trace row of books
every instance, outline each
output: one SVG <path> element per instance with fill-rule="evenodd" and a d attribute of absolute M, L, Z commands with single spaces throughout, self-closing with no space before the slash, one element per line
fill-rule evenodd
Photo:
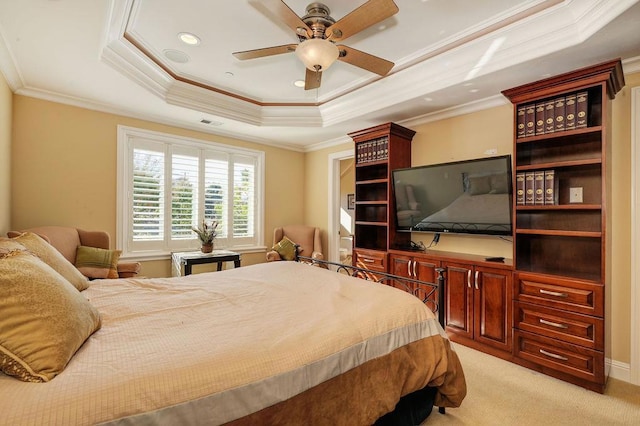
<path fill-rule="evenodd" d="M 518 106 L 517 111 L 517 137 L 519 138 L 565 131 L 570 130 L 587 127 L 588 111 L 588 92 L 584 91 L 540 102 Z"/>
<path fill-rule="evenodd" d="M 360 143 L 356 145 L 356 164 L 385 160 L 388 160 L 388 137 L 384 137 L 374 140 Z"/>
<path fill-rule="evenodd" d="M 516 205 L 554 205 L 558 204 L 556 193 L 556 178 L 554 170 L 537 170 L 528 172 L 520 172 L 516 173 Z"/>

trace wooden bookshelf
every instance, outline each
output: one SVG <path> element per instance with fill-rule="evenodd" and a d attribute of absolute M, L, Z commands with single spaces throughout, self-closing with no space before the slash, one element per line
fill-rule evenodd
<path fill-rule="evenodd" d="M 541 170 L 553 170 L 556 176 L 553 183 L 554 201 L 552 205 L 514 205 L 513 215 L 515 219 L 514 236 L 514 352 L 515 362 L 602 393 L 606 382 L 604 363 L 606 352 L 604 329 L 604 296 L 610 251 L 607 241 L 607 210 L 609 205 L 611 126 L 611 101 L 625 84 L 620 61 L 615 60 L 507 90 L 502 93 L 514 103 L 514 186 L 519 173 L 529 173 Z M 564 129 L 523 135 L 520 111 L 535 105 L 554 103 L 577 96 L 582 102 L 584 127 Z M 553 118 L 557 123 L 573 120 L 565 110 L 565 116 Z M 581 302 L 567 303 L 573 296 Z M 585 304 L 590 306 L 585 317 Z"/>

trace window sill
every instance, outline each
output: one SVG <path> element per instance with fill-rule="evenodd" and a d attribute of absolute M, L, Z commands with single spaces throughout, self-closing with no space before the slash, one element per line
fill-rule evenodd
<path fill-rule="evenodd" d="M 120 258 L 120 260 L 146 262 L 144 261 L 171 260 L 171 252 L 161 251 L 154 251 L 152 252 L 129 253 L 123 254 Z M 237 248 L 229 247 L 215 247 L 215 248 L 233 251 L 241 254 L 246 253 L 266 253 L 267 247 L 265 246 L 257 246 L 253 247 L 245 247 Z M 183 249 L 179 251 L 188 251 L 188 249 Z M 194 252 L 199 249 L 193 248 Z"/>

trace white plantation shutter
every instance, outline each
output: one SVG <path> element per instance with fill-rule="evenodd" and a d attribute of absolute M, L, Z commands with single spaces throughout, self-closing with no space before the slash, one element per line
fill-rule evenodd
<path fill-rule="evenodd" d="M 262 190 L 264 153 L 260 152 L 136 129 L 121 127 L 119 131 L 118 150 L 118 193 L 120 213 L 118 217 L 118 243 L 126 257 L 136 255 L 152 258 L 173 251 L 198 249 L 199 245 L 196 234 L 191 229 L 205 220 L 218 222 L 218 234 L 215 245 L 219 248 L 246 248 L 262 246 L 263 233 L 260 228 L 263 206 L 261 194 Z"/>
<path fill-rule="evenodd" d="M 223 239 L 228 239 L 228 234 L 227 230 L 229 222 L 229 217 L 228 213 L 229 205 L 229 156 L 225 153 L 207 153 L 207 157 L 205 160 L 205 183 L 204 218 L 207 220 L 215 220 L 219 224 L 218 229 L 219 233 L 218 238 Z"/>
<path fill-rule="evenodd" d="M 189 150 L 173 147 L 172 154 L 171 173 L 172 179 L 171 186 L 172 190 L 171 197 L 171 240 L 186 240 L 193 239 L 194 234 L 191 228 L 198 225 L 199 191 L 199 154 L 198 150 L 194 149 Z"/>
<path fill-rule="evenodd" d="M 255 183 L 255 165 L 253 159 L 237 155 L 239 156 L 235 156 L 233 180 L 234 180 L 233 191 L 233 201 L 234 205 L 233 210 L 233 235 L 237 237 L 251 238 L 254 234 L 254 220 L 253 222 L 255 199 L 255 193 L 254 189 Z"/>
<path fill-rule="evenodd" d="M 164 235 L 164 152 L 145 149 L 133 149 L 133 156 L 132 208 L 131 234 L 133 241 L 163 241 Z"/>

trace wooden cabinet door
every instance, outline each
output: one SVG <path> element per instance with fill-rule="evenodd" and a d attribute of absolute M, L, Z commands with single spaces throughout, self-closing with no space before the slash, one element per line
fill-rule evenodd
<path fill-rule="evenodd" d="M 414 259 L 414 263 L 413 267 L 417 277 L 420 280 L 428 283 L 437 284 L 438 280 L 438 275 L 436 268 L 440 267 L 440 261 L 416 257 Z M 432 287 L 422 285 L 414 290 L 414 294 L 423 301 L 426 299 L 429 301 L 424 303 L 434 312 L 439 305 L 439 293 L 437 290 L 432 292 Z"/>
<path fill-rule="evenodd" d="M 409 256 L 399 255 L 392 254 L 389 258 L 389 267 L 390 273 L 402 277 L 413 278 L 413 258 Z M 405 282 L 403 283 L 396 280 L 392 280 L 394 281 L 385 283 L 400 289 L 413 293 L 415 287 L 411 283 Z"/>
<path fill-rule="evenodd" d="M 512 310 L 512 284 L 511 273 L 499 270 L 477 266 L 473 275 L 472 281 L 474 289 L 474 338 L 477 342 L 511 352 L 512 330 L 511 324 Z"/>
<path fill-rule="evenodd" d="M 445 290 L 446 294 L 445 323 L 448 330 L 455 333 L 473 339 L 473 282 L 472 270 L 469 265 L 449 263 L 442 264 L 445 269 L 446 283 Z"/>

